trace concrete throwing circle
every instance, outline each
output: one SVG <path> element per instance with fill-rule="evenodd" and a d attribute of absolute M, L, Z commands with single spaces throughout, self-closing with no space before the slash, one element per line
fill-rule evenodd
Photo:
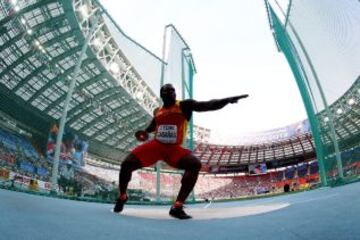
<path fill-rule="evenodd" d="M 271 204 L 257 205 L 237 207 L 225 207 L 221 208 L 216 207 L 212 208 L 192 208 L 190 207 L 185 209 L 189 215 L 193 216 L 193 220 L 202 220 L 221 219 L 242 217 L 266 213 L 278 210 L 289 206 L 289 203 L 278 203 L 276 204 Z M 169 209 L 167 208 L 150 207 L 148 208 L 132 208 L 129 206 L 125 206 L 125 209 L 119 215 L 123 216 L 127 216 L 143 218 L 154 219 L 166 219 L 170 220 L 174 219 L 168 215 Z"/>

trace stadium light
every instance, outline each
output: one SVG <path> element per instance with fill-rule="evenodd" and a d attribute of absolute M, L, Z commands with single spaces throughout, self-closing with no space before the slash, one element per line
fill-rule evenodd
<path fill-rule="evenodd" d="M 144 93 L 142 91 L 138 91 L 135 95 L 135 97 L 139 100 L 143 98 Z"/>
<path fill-rule="evenodd" d="M 348 105 L 350 105 L 351 106 L 355 104 L 355 100 L 352 98 L 348 100 Z"/>
<path fill-rule="evenodd" d="M 343 110 L 340 108 L 337 109 L 337 114 L 339 115 L 343 113 Z"/>
<path fill-rule="evenodd" d="M 24 26 L 26 24 L 26 20 L 23 18 L 21 18 L 21 22 Z"/>
<path fill-rule="evenodd" d="M 325 117 L 324 120 L 325 123 L 329 121 L 329 118 L 327 117 Z"/>
<path fill-rule="evenodd" d="M 20 11 L 20 7 L 19 6 L 15 6 L 14 9 L 15 13 L 16 12 Z"/>
<path fill-rule="evenodd" d="M 40 42 L 38 40 L 34 40 L 36 41 L 34 42 L 36 46 L 40 47 L 38 46 L 40 46 Z"/>
<path fill-rule="evenodd" d="M 80 13 L 82 14 L 83 18 L 88 18 L 89 16 L 89 10 L 88 5 L 85 4 L 83 5 L 79 8 Z"/>
<path fill-rule="evenodd" d="M 93 45 L 97 46 L 95 47 L 100 47 L 101 45 L 101 40 L 99 38 L 95 38 L 93 42 Z"/>
<path fill-rule="evenodd" d="M 29 35 L 32 35 L 33 32 L 32 29 L 28 29 L 27 32 Z"/>
<path fill-rule="evenodd" d="M 119 73 L 120 69 L 119 65 L 117 63 L 113 62 L 114 63 L 111 63 L 110 67 L 110 71 L 114 73 L 115 74 Z"/>
<path fill-rule="evenodd" d="M 14 5 L 16 5 L 18 1 L 19 0 L 11 0 L 11 3 Z"/>

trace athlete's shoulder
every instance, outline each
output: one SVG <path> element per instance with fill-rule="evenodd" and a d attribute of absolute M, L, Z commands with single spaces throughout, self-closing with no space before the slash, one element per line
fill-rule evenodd
<path fill-rule="evenodd" d="M 196 101 L 192 99 L 184 99 L 186 100 L 181 100 L 180 103 L 180 105 L 191 105 L 195 103 L 196 103 Z"/>
<path fill-rule="evenodd" d="M 180 107 L 183 113 L 191 113 L 193 111 L 194 107 L 195 106 L 197 102 L 195 100 L 191 99 L 185 99 L 180 102 Z"/>

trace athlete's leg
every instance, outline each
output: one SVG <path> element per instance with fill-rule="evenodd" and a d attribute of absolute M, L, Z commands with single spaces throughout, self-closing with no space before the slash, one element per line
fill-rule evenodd
<path fill-rule="evenodd" d="M 140 160 L 132 153 L 130 153 L 126 158 L 121 165 L 121 169 L 119 175 L 119 196 L 117 200 L 116 201 L 113 211 L 117 213 L 122 211 L 124 207 L 124 205 L 128 199 L 128 197 L 126 193 L 127 191 L 128 184 L 131 180 L 132 172 L 142 167 L 142 164 Z"/>
<path fill-rule="evenodd" d="M 147 167 L 153 165 L 157 160 L 161 159 L 161 155 L 159 154 L 161 146 L 156 141 L 152 140 L 136 147 L 125 159 L 121 165 L 121 168 L 119 176 L 119 189 L 120 195 L 126 194 L 127 187 L 130 180 L 131 180 L 132 172 L 142 167 Z"/>
<path fill-rule="evenodd" d="M 194 187 L 198 178 L 199 172 L 201 168 L 201 163 L 199 159 L 191 154 L 184 156 L 178 161 L 177 168 L 185 170 L 184 174 L 181 181 L 181 187 L 179 193 L 177 197 L 176 202 L 180 203 L 184 203 L 186 199 Z"/>
<path fill-rule="evenodd" d="M 171 208 L 169 214 L 174 217 L 180 219 L 188 219 L 192 217 L 184 212 L 183 205 L 186 199 L 190 193 L 193 189 L 197 180 L 199 172 L 201 168 L 201 164 L 200 160 L 191 154 L 187 154 L 180 158 L 180 159 L 177 163 L 177 168 L 185 170 L 184 174 L 181 181 L 181 187 L 175 203 Z"/>
<path fill-rule="evenodd" d="M 132 172 L 142 167 L 142 163 L 141 162 L 134 154 L 130 153 L 125 159 L 121 165 L 121 169 L 119 175 L 119 188 L 120 196 L 126 194 L 127 189 L 129 181 L 131 180 Z"/>
<path fill-rule="evenodd" d="M 155 141 L 149 141 L 135 148 L 125 159 L 121 165 L 121 169 L 119 175 L 119 196 L 117 200 L 114 208 L 114 212 L 122 212 L 124 205 L 128 199 L 127 193 L 127 188 L 132 176 L 132 172 L 142 167 L 146 167 L 151 165 L 155 163 L 159 159 L 161 159 L 159 154 L 158 147 Z"/>

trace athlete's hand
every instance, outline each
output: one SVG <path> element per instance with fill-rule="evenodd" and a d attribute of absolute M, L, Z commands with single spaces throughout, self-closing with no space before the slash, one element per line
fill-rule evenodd
<path fill-rule="evenodd" d="M 146 131 L 142 130 L 140 130 L 136 132 L 135 135 L 135 136 L 137 140 L 142 142 L 148 140 L 149 136 L 149 135 Z"/>
<path fill-rule="evenodd" d="M 239 99 L 246 98 L 250 95 L 247 94 L 244 94 L 242 95 L 231 97 L 228 98 L 228 102 L 234 104 L 232 103 L 237 103 Z"/>

